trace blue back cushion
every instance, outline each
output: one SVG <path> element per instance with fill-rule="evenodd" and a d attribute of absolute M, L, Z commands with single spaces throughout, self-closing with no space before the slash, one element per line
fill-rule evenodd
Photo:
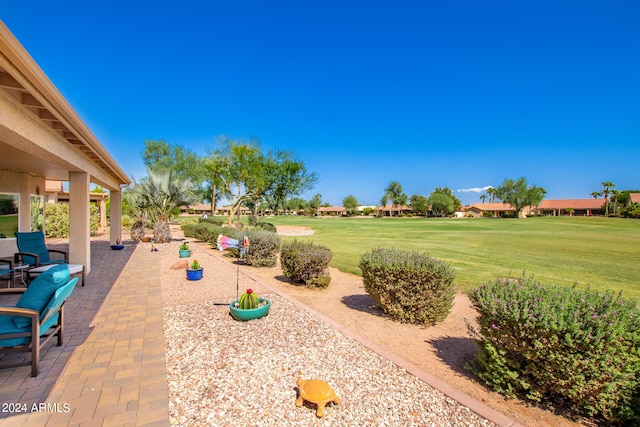
<path fill-rule="evenodd" d="M 57 290 L 59 288 L 68 282 L 70 278 L 68 267 L 65 263 L 50 268 L 36 277 L 30 284 L 16 304 L 17 307 L 35 310 L 41 314 Z M 26 325 L 30 325 L 30 320 L 26 318 L 15 317 L 15 322 L 17 327 L 21 327 Z"/>
<path fill-rule="evenodd" d="M 16 232 L 17 244 L 19 252 L 25 252 L 34 253 L 40 257 L 40 264 L 46 264 L 50 263 L 50 256 L 46 246 L 43 232 L 39 231 L 37 232 Z M 35 265 L 35 257 L 24 256 L 24 262 L 31 265 Z"/>

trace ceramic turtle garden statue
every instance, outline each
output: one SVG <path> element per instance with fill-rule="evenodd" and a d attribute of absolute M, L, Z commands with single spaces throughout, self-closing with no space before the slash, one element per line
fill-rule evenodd
<path fill-rule="evenodd" d="M 329 384 L 322 380 L 314 379 L 304 380 L 299 376 L 297 380 L 297 384 L 299 389 L 299 396 L 295 403 L 297 407 L 301 407 L 304 401 L 317 404 L 316 417 L 324 417 L 324 409 L 327 403 L 332 402 L 338 405 L 341 401 Z"/>

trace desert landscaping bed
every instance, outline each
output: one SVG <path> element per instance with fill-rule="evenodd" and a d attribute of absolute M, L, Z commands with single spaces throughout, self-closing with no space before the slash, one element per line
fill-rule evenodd
<path fill-rule="evenodd" d="M 292 406 L 296 396 L 295 381 L 299 371 L 305 377 L 318 376 L 330 382 L 343 400 L 342 404 L 328 407 L 327 415 L 319 425 L 342 425 L 355 415 L 350 411 L 366 414 L 373 423 L 393 422 L 395 414 L 391 407 L 404 408 L 407 404 L 405 400 L 417 402 L 417 408 L 410 409 L 411 416 L 402 415 L 394 419 L 402 425 L 484 425 L 486 421 L 474 416 L 466 421 L 447 423 L 446 418 L 430 418 L 442 408 L 448 407 L 454 419 L 467 410 L 391 363 L 337 330 L 326 339 L 316 333 L 315 322 L 323 322 L 292 304 L 287 299 L 299 302 L 333 322 L 423 370 L 520 424 L 527 426 L 577 426 L 590 424 L 572 421 L 550 410 L 546 411 L 518 400 L 505 398 L 488 390 L 463 367 L 475 350 L 466 330 L 466 321 L 475 319 L 475 312 L 465 294 L 457 294 L 453 311 L 444 322 L 429 328 L 392 322 L 386 319 L 364 291 L 361 278 L 331 268 L 332 282 L 327 290 L 312 290 L 292 284 L 283 278 L 279 268 L 257 268 L 241 265 L 239 271 L 233 259 L 227 258 L 207 244 L 197 242 L 194 255 L 205 265 L 205 280 L 194 284 L 183 279 L 184 271 L 171 271 L 168 266 L 178 259 L 171 245 L 163 245 L 163 276 L 163 297 L 172 411 L 172 417 L 181 417 L 191 412 L 192 420 L 201 420 L 205 411 L 201 397 L 194 397 L 197 410 L 181 397 L 181 384 L 189 384 L 182 376 L 193 360 L 208 360 L 193 364 L 207 371 L 191 380 L 191 384 L 196 384 L 198 378 L 217 377 L 217 384 L 200 393 L 217 393 L 212 401 L 220 398 L 222 372 L 216 372 L 214 356 L 225 342 L 230 346 L 221 355 L 235 361 L 222 363 L 232 371 L 242 370 L 235 359 L 251 359 L 252 354 L 262 355 L 262 349 L 240 348 L 229 342 L 240 335 L 249 335 L 259 341 L 273 341 L 266 354 L 274 360 L 244 360 L 250 365 L 254 361 L 256 369 L 249 372 L 224 372 L 235 391 L 236 377 L 251 378 L 252 374 L 270 373 L 266 382 L 259 381 L 262 392 L 280 396 L 281 414 L 300 415 L 300 409 Z M 272 300 L 272 312 L 264 319 L 247 323 L 236 322 L 228 314 L 227 304 L 236 298 L 236 277 L 239 277 L 240 292 L 249 287 Z M 405 374 L 446 402 L 435 405 L 422 399 L 422 394 L 386 393 L 380 387 L 378 376 L 388 376 L 386 369 L 391 369 L 401 385 Z M 374 365 L 366 381 L 359 377 L 356 390 L 350 381 L 343 381 L 353 369 L 353 360 L 368 366 Z M 360 358 L 347 357 L 346 361 L 332 348 L 345 339 L 354 351 Z M 196 330 L 204 343 L 186 353 L 182 348 L 191 348 L 189 334 L 195 335 Z M 377 399 L 385 410 L 383 416 L 362 402 L 369 402 Z M 310 418 L 303 416 L 302 421 L 291 420 L 291 425 L 308 425 L 314 418 L 312 409 L 307 408 Z M 311 232 L 291 227 L 283 231 L 279 228 L 279 233 L 293 235 Z M 242 410 L 242 406 L 230 405 L 235 413 Z M 385 408 L 385 402 L 401 400 Z M 284 312 L 286 317 L 281 321 L 276 321 Z M 198 320 L 204 311 L 206 320 Z"/>

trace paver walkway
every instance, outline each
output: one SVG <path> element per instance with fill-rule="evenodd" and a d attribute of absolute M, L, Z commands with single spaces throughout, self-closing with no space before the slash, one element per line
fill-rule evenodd
<path fill-rule="evenodd" d="M 167 377 L 166 373 L 159 271 L 154 264 L 155 260 L 150 252 L 135 249 L 135 244 L 129 242 L 123 251 L 112 251 L 107 242 L 96 240 L 91 242 L 92 258 L 92 271 L 88 274 L 85 287 L 77 287 L 65 305 L 65 341 L 63 346 L 48 345 L 42 353 L 40 374 L 35 378 L 30 377 L 30 366 L 0 370 L 0 426 L 169 426 Z"/>

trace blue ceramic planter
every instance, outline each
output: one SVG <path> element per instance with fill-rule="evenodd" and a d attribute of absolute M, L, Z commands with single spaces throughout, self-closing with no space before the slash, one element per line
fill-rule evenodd
<path fill-rule="evenodd" d="M 241 321 L 246 321 L 260 318 L 265 316 L 268 314 L 271 304 L 269 300 L 263 298 L 259 298 L 259 303 L 265 302 L 267 304 L 254 309 L 240 309 L 235 306 L 238 301 L 234 301 L 229 305 L 230 313 L 234 319 Z"/>
<path fill-rule="evenodd" d="M 190 269 L 186 269 L 186 276 L 187 280 L 189 280 L 193 281 L 202 279 L 203 275 L 203 268 L 201 268 L 197 270 Z"/>

